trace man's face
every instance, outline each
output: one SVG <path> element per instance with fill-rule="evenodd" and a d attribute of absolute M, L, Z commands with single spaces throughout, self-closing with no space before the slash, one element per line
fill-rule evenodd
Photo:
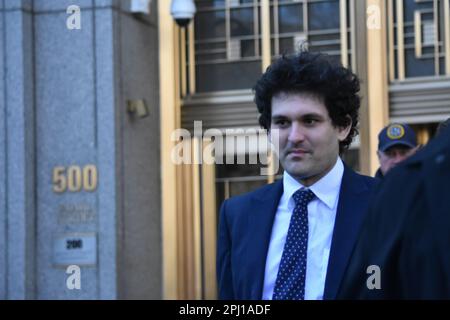
<path fill-rule="evenodd" d="M 383 152 L 383 151 L 378 150 L 378 156 L 380 164 L 380 169 L 383 175 L 384 175 L 391 169 L 401 162 L 409 157 L 414 154 L 418 147 L 413 148 L 403 145 L 394 145 Z"/>
<path fill-rule="evenodd" d="M 334 127 L 325 105 L 320 99 L 308 94 L 288 94 L 280 93 L 272 98 L 271 130 L 278 130 L 279 134 L 279 145 L 280 153 L 279 158 L 284 169 L 292 176 L 305 185 L 309 186 L 313 184 L 328 173 L 336 163 L 339 152 L 339 142 L 344 140 L 347 136 L 351 128 L 351 124 L 346 128 Z"/>

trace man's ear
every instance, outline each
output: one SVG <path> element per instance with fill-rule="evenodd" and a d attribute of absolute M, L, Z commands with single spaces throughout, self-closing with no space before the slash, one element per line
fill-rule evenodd
<path fill-rule="evenodd" d="M 340 141 L 344 141 L 348 136 L 352 127 L 352 121 L 350 116 L 348 115 L 345 117 L 348 119 L 349 123 L 346 127 L 338 127 L 338 140 Z"/>

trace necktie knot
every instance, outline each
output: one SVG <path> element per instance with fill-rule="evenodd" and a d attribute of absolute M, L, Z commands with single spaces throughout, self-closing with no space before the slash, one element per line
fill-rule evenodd
<path fill-rule="evenodd" d="M 311 190 L 307 189 L 301 189 L 299 190 L 298 190 L 294 193 L 293 198 L 295 202 L 296 206 L 302 205 L 306 205 L 311 201 L 314 199 L 315 195 Z"/>

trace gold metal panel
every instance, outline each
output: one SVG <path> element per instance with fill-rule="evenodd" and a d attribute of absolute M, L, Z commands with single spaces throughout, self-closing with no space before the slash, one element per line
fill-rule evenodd
<path fill-rule="evenodd" d="M 186 264 L 185 259 L 184 250 L 181 233 L 185 224 L 184 215 L 180 214 L 186 206 L 183 194 L 184 187 L 183 182 L 185 180 L 184 175 L 184 166 L 178 165 L 176 168 L 176 173 L 177 181 L 174 187 L 176 191 L 176 196 L 175 200 L 176 204 L 176 213 L 177 211 L 176 223 L 172 227 L 173 231 L 176 235 L 177 245 L 177 258 L 178 264 L 176 267 L 177 277 L 179 280 L 177 284 L 177 299 L 185 298 L 185 293 L 187 289 L 185 269 Z"/>
<path fill-rule="evenodd" d="M 388 20 L 388 48 L 389 70 L 389 79 L 391 82 L 394 81 L 395 77 L 395 59 L 394 54 L 395 56 L 394 49 L 394 5 L 393 0 L 388 0 L 388 6 L 387 10 Z"/>
<path fill-rule="evenodd" d="M 196 75 L 195 68 L 196 70 L 195 57 L 195 39 L 194 34 L 195 30 L 194 28 L 194 24 L 195 23 L 191 22 L 188 28 L 189 46 L 189 91 L 190 95 L 196 93 Z"/>
<path fill-rule="evenodd" d="M 202 199 L 203 235 L 203 255 L 204 287 L 204 299 L 208 300 L 217 298 L 216 265 L 216 253 L 217 231 L 216 193 L 215 174 L 215 165 L 213 161 L 209 161 L 207 164 L 205 160 L 202 166 L 202 183 L 203 195 Z M 206 143 L 204 144 L 203 150 L 205 149 Z"/>
<path fill-rule="evenodd" d="M 185 28 L 181 28 L 180 33 L 181 31 L 180 40 L 180 45 L 181 49 L 180 56 L 181 68 L 180 66 L 181 76 L 181 97 L 185 97 L 187 93 L 187 89 L 186 68 L 186 30 Z"/>
<path fill-rule="evenodd" d="M 180 249 L 180 262 L 178 267 L 181 274 L 180 289 L 184 287 L 184 290 L 180 292 L 180 299 L 196 299 L 196 248 L 194 224 L 194 200 L 195 202 L 193 184 L 194 186 L 193 165 L 184 164 L 181 165 L 183 172 L 182 181 L 183 189 L 181 205 L 178 214 L 178 240 Z M 192 140 L 185 142 L 192 147 Z"/>
<path fill-rule="evenodd" d="M 177 25 L 175 25 L 173 38 L 174 44 L 173 49 L 174 47 L 174 55 L 175 59 L 173 60 L 174 68 L 174 76 L 177 82 L 177 86 L 174 86 L 173 91 L 175 95 L 175 102 L 176 106 L 175 111 L 175 119 L 177 124 L 181 123 L 181 112 L 180 108 L 181 102 L 181 93 L 180 78 L 181 72 L 180 67 L 181 63 L 180 54 L 180 27 Z"/>
<path fill-rule="evenodd" d="M 348 34 L 347 29 L 348 31 L 347 24 L 347 0 L 340 0 L 340 27 L 341 49 L 341 61 L 344 67 L 348 67 Z"/>
<path fill-rule="evenodd" d="M 403 0 L 396 0 L 397 18 L 397 55 L 398 77 L 399 80 L 405 80 L 405 60 L 404 53 L 405 55 L 404 48 L 404 13 Z"/>
<path fill-rule="evenodd" d="M 368 92 L 368 114 L 367 116 L 368 122 L 365 134 L 369 136 L 369 144 L 368 149 L 369 155 L 369 164 L 370 174 L 373 175 L 378 167 L 378 161 L 376 153 L 377 145 L 377 137 L 379 132 L 388 121 L 388 95 L 387 76 L 386 45 L 386 38 L 385 25 L 386 9 L 384 0 L 367 0 L 367 7 L 374 6 L 380 8 L 381 18 L 381 24 L 380 28 L 369 28 L 367 32 L 367 61 L 369 61 L 367 71 L 367 79 L 370 79 L 367 84 Z"/>
<path fill-rule="evenodd" d="M 446 75 L 450 75 L 450 1 L 448 0 L 444 2 L 444 15 L 445 23 L 444 21 L 445 31 L 444 37 L 445 39 L 445 65 Z"/>
<path fill-rule="evenodd" d="M 357 72 L 358 70 L 357 66 L 356 47 L 356 8 L 355 1 L 357 0 L 350 0 L 350 24 L 351 44 L 351 48 L 352 52 L 351 57 L 351 65 L 353 72 Z"/>
<path fill-rule="evenodd" d="M 354 53 L 357 58 L 358 76 L 362 79 L 368 79 L 367 75 L 369 60 L 368 62 L 367 44 L 368 22 L 368 8 L 366 0 L 355 0 L 356 20 L 356 24 L 355 29 L 359 31 L 356 34 L 358 46 L 354 48 Z M 370 120 L 369 121 L 368 99 L 362 99 L 361 102 L 359 126 L 359 133 L 360 141 L 359 154 L 360 172 L 366 175 L 371 174 L 370 162 L 370 158 L 372 154 L 372 151 L 370 147 L 370 132 L 369 128 Z M 366 80 L 361 83 L 361 94 L 364 98 L 368 96 L 368 81 Z"/>
<path fill-rule="evenodd" d="M 416 58 L 420 58 L 422 55 L 422 25 L 421 12 L 419 11 L 415 11 L 414 14 L 414 23 L 415 43 L 415 54 Z"/>
<path fill-rule="evenodd" d="M 269 165 L 268 171 L 269 169 L 269 173 L 267 177 L 268 184 L 269 183 L 273 183 L 275 180 L 275 163 L 274 161 L 275 157 L 273 152 L 270 152 L 269 157 L 268 155 Z"/>
<path fill-rule="evenodd" d="M 304 0 L 303 3 L 303 15 L 304 27 L 304 31 L 307 36 L 309 28 L 309 25 L 308 8 L 308 0 Z"/>
<path fill-rule="evenodd" d="M 191 223 L 193 224 L 193 248 L 194 256 L 193 254 L 194 262 L 194 299 L 202 299 L 202 275 L 203 269 L 201 261 L 202 261 L 201 228 L 201 220 L 200 187 L 200 170 L 199 165 L 202 153 L 202 145 L 199 141 L 200 137 L 194 137 L 192 141 L 192 153 L 194 157 L 194 163 L 192 166 L 192 188 L 193 210 L 193 218 Z"/>
<path fill-rule="evenodd" d="M 253 24 L 254 29 L 254 33 L 255 37 L 254 41 L 255 51 L 255 55 L 256 57 L 260 56 L 260 48 L 258 39 L 259 37 L 259 21 L 258 8 L 258 4 L 257 0 L 254 0 L 253 5 L 254 3 L 254 9 L 253 14 L 254 26 Z"/>
<path fill-rule="evenodd" d="M 227 60 L 229 60 L 229 55 L 231 51 L 231 29 L 230 20 L 231 16 L 230 7 L 230 0 L 225 0 L 225 24 L 226 24 L 225 28 L 226 48 L 226 52 Z"/>
<path fill-rule="evenodd" d="M 430 139 L 430 133 L 427 126 L 425 125 L 426 126 L 421 126 L 418 128 L 417 135 L 417 143 L 420 145 L 426 145 Z"/>
<path fill-rule="evenodd" d="M 170 14 L 170 1 L 158 1 L 159 29 L 159 58 L 161 69 L 159 74 L 160 92 L 160 105 L 164 106 L 161 110 L 160 118 L 161 132 L 160 136 L 161 152 L 161 172 L 162 212 L 162 229 L 163 253 L 162 257 L 163 283 L 163 295 L 164 299 L 177 299 L 179 294 L 178 289 L 180 278 L 177 267 L 179 262 L 178 255 L 177 229 L 173 227 L 177 225 L 177 206 L 175 200 L 177 196 L 176 188 L 177 184 L 176 173 L 176 167 L 171 161 L 171 151 L 174 144 L 170 139 L 171 132 L 178 126 L 176 121 L 177 113 L 176 109 L 177 105 L 174 89 L 178 84 L 175 74 L 174 61 L 180 57 L 175 56 L 174 39 L 176 39 L 174 22 Z"/>
<path fill-rule="evenodd" d="M 261 38 L 262 44 L 261 42 L 262 50 L 262 70 L 264 73 L 266 69 L 271 63 L 271 50 L 270 17 L 270 5 L 269 0 L 261 0 Z"/>
<path fill-rule="evenodd" d="M 438 4 L 438 0 L 433 0 L 433 8 L 434 28 L 434 33 L 435 37 L 434 42 L 434 48 L 435 56 L 434 54 L 435 62 L 435 75 L 439 77 L 440 69 L 440 64 L 439 59 L 440 61 L 439 54 L 439 17 Z"/>
<path fill-rule="evenodd" d="M 275 51 L 274 53 L 277 57 L 280 53 L 279 52 L 279 14 L 278 10 L 279 10 L 278 4 L 278 0 L 273 0 L 273 6 L 274 18 L 273 16 L 274 25 L 273 30 L 274 28 L 274 45 Z M 270 14 L 270 9 L 269 12 Z"/>

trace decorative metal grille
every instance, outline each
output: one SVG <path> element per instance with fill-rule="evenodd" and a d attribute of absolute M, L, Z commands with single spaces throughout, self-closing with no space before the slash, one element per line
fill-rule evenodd
<path fill-rule="evenodd" d="M 442 77 L 450 75 L 450 0 L 388 0 L 388 27 L 389 73 L 391 81 L 401 81 L 411 79 L 416 79 L 422 77 Z"/>
<path fill-rule="evenodd" d="M 271 55 L 273 60 L 279 55 L 295 52 L 306 41 L 311 51 L 320 51 L 331 55 L 342 61 L 344 65 L 356 68 L 356 58 L 354 54 L 355 42 L 355 0 L 274 0 L 269 2 L 270 8 L 270 21 L 261 21 L 261 0 L 196 0 L 197 12 L 194 23 L 194 37 L 186 35 L 186 53 L 194 56 L 194 65 L 191 72 L 195 72 L 195 91 L 200 93 L 252 88 L 256 80 L 260 76 L 262 69 L 261 42 L 262 38 L 261 23 L 270 23 L 271 29 Z M 189 38 L 194 40 L 195 46 L 189 46 Z M 189 60 L 185 57 L 187 71 L 190 67 Z"/>

